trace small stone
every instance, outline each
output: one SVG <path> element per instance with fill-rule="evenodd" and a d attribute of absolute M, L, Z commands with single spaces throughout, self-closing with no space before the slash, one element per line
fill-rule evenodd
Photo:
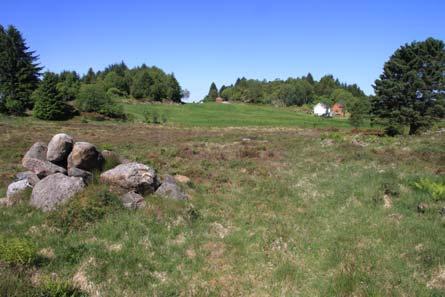
<path fill-rule="evenodd" d="M 182 175 L 178 175 L 178 174 L 174 176 L 174 178 L 177 182 L 182 183 L 184 183 L 185 184 L 190 182 L 190 178 L 186 176 Z"/>
<path fill-rule="evenodd" d="M 10 184 L 7 189 L 7 198 L 10 198 L 19 194 L 29 188 L 31 188 L 31 186 L 26 179 L 24 179 Z"/>
<path fill-rule="evenodd" d="M 0 207 L 8 207 L 13 205 L 13 201 L 10 199 L 6 197 L 4 198 L 0 198 Z"/>
<path fill-rule="evenodd" d="M 137 209 L 145 207 L 145 204 L 144 197 L 137 193 L 133 191 L 131 191 L 121 196 L 120 198 L 125 208 L 132 209 Z"/>
<path fill-rule="evenodd" d="M 40 180 L 38 176 L 34 173 L 30 171 L 26 171 L 24 172 L 20 172 L 15 175 L 14 181 L 27 180 L 30 185 L 33 186 Z"/>
<path fill-rule="evenodd" d="M 156 190 L 155 194 L 165 197 L 177 200 L 186 200 L 187 196 L 176 183 L 176 182 L 173 176 L 169 175 L 165 176 L 163 181 L 160 187 Z"/>
<path fill-rule="evenodd" d="M 92 182 L 93 176 L 91 172 L 74 167 L 68 169 L 68 176 L 78 177 L 82 178 L 85 183 L 88 184 Z"/>
<path fill-rule="evenodd" d="M 428 205 L 425 203 L 419 203 L 417 206 L 417 212 L 421 213 L 425 213 L 428 208 Z"/>

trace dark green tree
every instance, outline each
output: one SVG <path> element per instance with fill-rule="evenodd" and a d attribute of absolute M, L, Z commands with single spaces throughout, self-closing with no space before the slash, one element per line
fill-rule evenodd
<path fill-rule="evenodd" d="M 68 106 L 65 104 L 60 92 L 58 90 L 57 86 L 58 82 L 58 78 L 56 74 L 50 72 L 46 72 L 42 81 L 39 86 L 32 95 L 35 102 L 33 113 L 34 116 L 40 119 L 47 120 L 61 120 L 67 117 L 68 110 Z"/>
<path fill-rule="evenodd" d="M 219 94 L 218 93 L 218 89 L 215 83 L 213 81 L 212 83 L 209 90 L 208 94 L 204 99 L 204 101 L 215 101 Z"/>
<path fill-rule="evenodd" d="M 144 68 L 145 69 L 141 69 L 137 70 L 133 77 L 131 88 L 131 94 L 134 98 L 138 99 L 149 98 L 150 94 L 150 88 L 153 82 L 149 72 L 148 69 Z"/>
<path fill-rule="evenodd" d="M 366 97 L 361 97 L 349 104 L 348 110 L 350 113 L 349 121 L 352 126 L 357 127 L 362 126 L 365 121 L 369 119 L 370 115 L 371 104 L 369 99 Z"/>
<path fill-rule="evenodd" d="M 309 72 L 305 78 L 305 80 L 311 84 L 312 85 L 316 84 L 315 83 L 315 81 L 311 73 Z"/>
<path fill-rule="evenodd" d="M 409 134 L 414 134 L 420 130 L 430 127 L 436 119 L 443 117 L 445 96 L 445 52 L 444 41 L 430 38 L 422 42 L 414 42 L 400 46 L 385 64 L 383 73 L 375 83 L 375 99 L 372 104 L 372 112 L 385 126 L 388 134 L 402 133 L 405 126 L 409 129 Z"/>
<path fill-rule="evenodd" d="M 31 97 L 32 92 L 37 88 L 39 81 L 39 73 L 42 69 L 37 62 L 38 58 L 35 54 L 35 52 L 30 50 L 21 34 L 14 26 L 10 26 L 6 29 L 0 25 L 0 112 L 19 115 L 24 113 L 27 108 L 32 108 L 33 104 Z"/>
<path fill-rule="evenodd" d="M 169 99 L 175 102 L 181 102 L 181 88 L 174 74 L 169 74 L 171 75 L 167 75 L 167 99 Z"/>
<path fill-rule="evenodd" d="M 61 97 L 64 101 L 71 101 L 75 99 L 76 98 L 79 91 L 80 85 L 80 79 L 78 74 L 74 71 L 64 71 L 59 74 L 58 85 L 57 83 L 57 88 L 60 93 Z"/>
<path fill-rule="evenodd" d="M 96 82 L 97 79 L 95 71 L 90 67 L 88 70 L 87 74 L 82 78 L 82 81 L 87 84 L 91 84 Z"/>

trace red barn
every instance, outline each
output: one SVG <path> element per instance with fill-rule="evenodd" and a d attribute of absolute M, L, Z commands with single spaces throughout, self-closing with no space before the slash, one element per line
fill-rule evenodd
<path fill-rule="evenodd" d="M 338 116 L 344 117 L 345 116 L 344 105 L 340 103 L 335 103 L 332 107 L 332 111 L 333 115 Z"/>

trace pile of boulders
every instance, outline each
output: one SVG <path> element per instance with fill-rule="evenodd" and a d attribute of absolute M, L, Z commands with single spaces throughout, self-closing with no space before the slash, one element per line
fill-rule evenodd
<path fill-rule="evenodd" d="M 161 196 L 176 199 L 187 199 L 187 195 L 180 188 L 173 177 L 166 175 L 161 183 L 154 169 L 144 164 L 133 162 L 121 157 L 112 151 L 105 150 L 101 152 L 93 144 L 86 142 L 75 142 L 71 136 L 63 133 L 54 135 L 48 145 L 42 142 L 38 142 L 32 145 L 22 160 L 22 164 L 28 171 L 17 173 L 15 181 L 8 186 L 7 197 L 0 200 L 0 205 L 13 205 L 13 198 L 27 189 L 31 188 L 32 192 L 30 201 L 31 205 L 44 211 L 49 211 L 68 201 L 92 182 L 93 172 L 100 172 L 100 182 L 109 185 L 111 191 L 119 194 L 122 202 L 125 207 L 134 209 L 142 207 L 146 204 L 143 195 L 155 193 Z M 105 163 L 109 158 L 120 164 L 109 170 L 102 173 Z"/>

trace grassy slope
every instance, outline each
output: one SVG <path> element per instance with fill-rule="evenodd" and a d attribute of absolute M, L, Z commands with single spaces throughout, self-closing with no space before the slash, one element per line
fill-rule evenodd
<path fill-rule="evenodd" d="M 169 123 L 178 124 L 183 126 L 202 127 L 234 127 L 257 126 L 280 127 L 349 127 L 349 123 L 344 119 L 335 118 L 329 119 L 315 117 L 311 114 L 297 112 L 290 108 L 282 108 L 264 105 L 240 104 L 223 104 L 208 103 L 204 104 L 168 105 L 156 104 L 129 104 L 125 105 L 125 110 L 137 119 L 142 120 L 144 111 L 148 110 L 152 112 L 157 111 L 160 116 L 165 114 Z"/>
<path fill-rule="evenodd" d="M 416 138 L 379 138 L 349 134 L 348 130 L 331 132 L 309 129 L 209 129 L 173 128 L 128 124 L 85 124 L 77 122 L 49 123 L 30 121 L 2 121 L 0 126 L 1 168 L 0 179 L 3 190 L 19 167 L 20 157 L 32 143 L 38 140 L 48 141 L 53 133 L 63 131 L 71 134 L 77 139 L 93 142 L 103 148 L 113 149 L 129 158 L 153 165 L 162 174 L 186 174 L 193 182 L 184 187 L 191 196 L 190 202 L 171 202 L 147 195 L 148 208 L 134 212 L 114 207 L 100 219 L 79 230 L 68 230 L 54 226 L 54 218 L 22 204 L 13 208 L 0 208 L 0 235 L 30 238 L 40 249 L 51 248 L 56 256 L 45 260 L 34 274 L 42 278 L 56 272 L 55 278 L 71 281 L 74 275 L 81 276 L 91 292 L 97 290 L 106 296 L 443 296 L 445 291 L 427 287 L 444 270 L 445 256 L 444 217 L 438 213 L 444 201 L 433 201 L 427 194 L 414 190 L 410 184 L 419 177 L 442 179 L 437 173 L 445 167 L 445 143 L 443 134 L 428 135 Z M 418 202 L 426 202 L 430 208 L 423 214 L 416 213 Z M 100 187 L 95 186 L 79 198 L 87 201 Z M 353 137 L 368 144 L 363 147 L 350 144 Z M 0 279 L 4 279 L 12 272 L 2 267 Z M 385 209 L 385 192 L 387 201 L 393 206 Z M 246 137 L 253 140 L 241 142 Z"/>

